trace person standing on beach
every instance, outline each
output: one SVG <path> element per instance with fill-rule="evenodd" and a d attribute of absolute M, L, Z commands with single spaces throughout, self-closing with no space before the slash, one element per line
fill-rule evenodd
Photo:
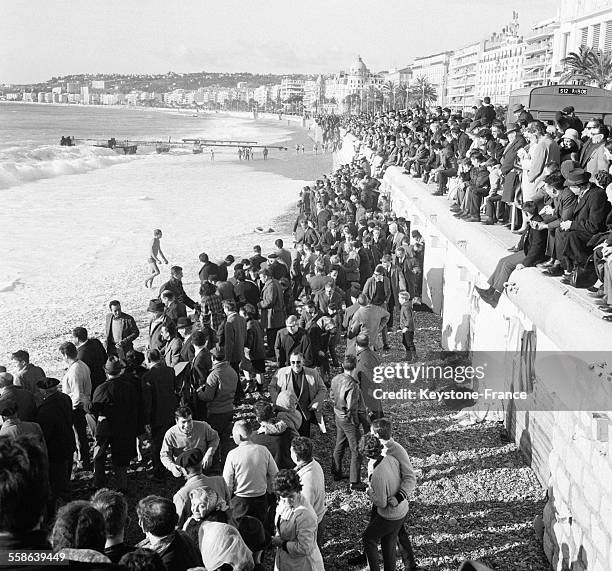
<path fill-rule="evenodd" d="M 263 156 L 264 160 L 267 160 L 269 151 L 267 147 L 264 147 L 263 152 Z"/>
<path fill-rule="evenodd" d="M 105 334 L 107 355 L 116 355 L 121 359 L 125 359 L 125 355 L 128 351 L 133 350 L 133 341 L 139 336 L 140 332 L 133 317 L 123 312 L 119 300 L 114 300 L 109 303 L 110 312 L 106 317 Z"/>
<path fill-rule="evenodd" d="M 214 149 L 211 148 L 210 151 L 210 160 L 213 161 L 215 160 L 215 154 Z"/>
<path fill-rule="evenodd" d="M 156 229 L 150 246 L 148 261 L 151 272 L 151 276 L 145 280 L 145 287 L 149 288 L 153 287 L 153 279 L 161 273 L 157 264 L 162 263 L 158 258 L 158 255 L 165 265 L 169 263 L 162 251 L 160 245 L 160 240 L 162 237 L 162 232 L 160 229 Z"/>

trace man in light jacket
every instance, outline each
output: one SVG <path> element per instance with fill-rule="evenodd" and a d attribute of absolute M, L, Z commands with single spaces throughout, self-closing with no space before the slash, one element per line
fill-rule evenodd
<path fill-rule="evenodd" d="M 304 367 L 304 355 L 300 353 L 292 353 L 289 360 L 290 366 L 279 369 L 270 384 L 269 389 L 271 401 L 275 403 L 279 393 L 285 390 L 295 395 L 298 401 L 297 409 L 302 414 L 302 423 L 299 430 L 301 436 L 310 436 L 310 424 L 320 417 L 322 404 L 327 397 L 327 390 L 321 377 L 316 369 Z"/>

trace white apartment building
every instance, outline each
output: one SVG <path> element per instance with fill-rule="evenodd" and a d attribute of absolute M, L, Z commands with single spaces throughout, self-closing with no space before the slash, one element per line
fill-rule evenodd
<path fill-rule="evenodd" d="M 437 97 L 437 104 L 444 106 L 447 102 L 448 74 L 450 57 L 452 52 L 447 51 L 417 58 L 412 63 L 413 81 L 420 77 L 425 77 L 432 86 L 436 89 Z"/>
<path fill-rule="evenodd" d="M 413 77 L 412 67 L 408 66 L 400 69 L 393 68 L 388 71 L 382 75 L 382 79 L 383 83 L 390 81 L 395 85 L 404 84 L 409 85 Z"/>
<path fill-rule="evenodd" d="M 322 86 L 325 97 L 329 100 L 335 100 L 337 109 L 341 111 L 348 109 L 347 96 L 355 94 L 359 95 L 362 101 L 369 89 L 373 87 L 378 89 L 383 83 L 383 77 L 379 75 L 371 73 L 359 55 L 347 72 L 342 71 L 327 79 Z"/>
<path fill-rule="evenodd" d="M 286 77 L 281 80 L 280 89 L 280 96 L 283 103 L 293 97 L 303 97 L 304 93 L 304 81 L 302 80 Z"/>
<path fill-rule="evenodd" d="M 89 91 L 89 87 L 85 86 L 84 86 L 80 88 L 81 103 L 86 105 L 90 103 Z"/>
<path fill-rule="evenodd" d="M 555 30 L 559 27 L 558 19 L 555 17 L 534 24 L 531 29 L 531 34 L 525 38 L 525 45 L 523 69 L 523 87 L 535 87 L 549 85 L 553 80 L 552 66 L 553 58 L 553 42 Z"/>
<path fill-rule="evenodd" d="M 513 22 L 503 29 L 501 33 L 495 33 L 487 40 L 483 44 L 479 59 L 478 72 L 478 98 L 487 96 L 491 98 L 491 103 L 495 105 L 507 105 L 510 92 L 523 87 L 523 69 L 525 45 L 522 37 L 518 35 L 518 17 Z"/>
<path fill-rule="evenodd" d="M 474 105 L 477 95 L 478 73 L 480 54 L 483 47 L 483 42 L 474 42 L 453 52 L 449 59 L 448 74 L 447 99 L 446 103 L 452 110 L 467 109 Z"/>
<path fill-rule="evenodd" d="M 557 83 L 563 72 L 563 65 L 561 61 L 570 53 L 579 51 L 580 46 L 586 46 L 603 51 L 612 51 L 612 0 L 560 0 L 559 15 L 559 27 L 554 31 L 553 50 L 553 74 Z"/>
<path fill-rule="evenodd" d="M 103 80 L 93 80 L 91 83 L 92 90 L 93 89 L 101 89 L 101 90 L 105 89 L 105 81 Z"/>

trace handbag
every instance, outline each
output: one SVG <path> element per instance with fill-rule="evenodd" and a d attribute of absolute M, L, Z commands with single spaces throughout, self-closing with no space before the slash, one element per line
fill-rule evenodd
<path fill-rule="evenodd" d="M 593 256 L 589 256 L 585 265 L 583 266 L 576 266 L 571 273 L 570 283 L 574 288 L 582 289 L 590 287 L 594 285 L 598 279 L 593 260 Z"/>

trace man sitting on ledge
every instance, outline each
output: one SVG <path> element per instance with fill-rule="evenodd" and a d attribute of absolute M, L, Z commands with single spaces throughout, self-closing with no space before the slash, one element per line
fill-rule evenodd
<path fill-rule="evenodd" d="M 523 213 L 529 223 L 519 243 L 519 251 L 500 259 L 492 275 L 488 280 L 490 287 L 486 289 L 475 286 L 476 291 L 484 301 L 493 307 L 497 306 L 501 294 L 504 290 L 504 285 L 508 280 L 513 271 L 534 266 L 545 258 L 545 254 L 547 239 L 547 229 L 538 230 L 538 222 L 542 221 L 535 202 L 530 201 L 523 203 Z"/>

